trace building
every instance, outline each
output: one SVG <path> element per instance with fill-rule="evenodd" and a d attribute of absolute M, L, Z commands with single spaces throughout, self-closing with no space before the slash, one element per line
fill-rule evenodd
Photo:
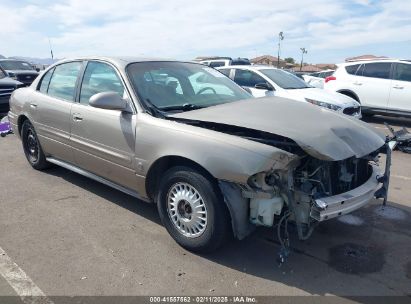
<path fill-rule="evenodd" d="M 269 55 L 264 55 L 253 58 L 249 61 L 254 64 L 269 65 L 277 67 L 278 63 L 278 57 L 276 57 Z M 280 68 L 291 68 L 295 65 L 285 62 L 285 61 L 280 59 Z"/>

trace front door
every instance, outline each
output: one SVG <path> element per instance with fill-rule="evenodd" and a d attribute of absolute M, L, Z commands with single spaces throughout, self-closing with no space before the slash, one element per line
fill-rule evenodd
<path fill-rule="evenodd" d="M 233 80 L 240 86 L 249 88 L 249 89 L 254 97 L 274 96 L 274 92 L 264 89 L 259 89 L 255 87 L 258 84 L 263 84 L 268 83 L 264 78 L 252 71 L 244 69 L 235 69 L 234 79 Z"/>
<path fill-rule="evenodd" d="M 113 67 L 107 63 L 95 61 L 91 61 L 87 64 L 79 91 L 78 102 L 72 105 L 72 115 L 71 141 L 74 152 L 75 162 L 79 167 L 113 182 L 133 190 L 137 190 L 137 184 L 134 166 L 135 144 L 136 114 L 124 112 L 117 110 L 111 110 L 96 108 L 89 105 L 89 101 L 90 97 L 97 93 L 111 91 L 117 92 L 122 97 L 128 99 L 125 87 L 119 75 Z"/>

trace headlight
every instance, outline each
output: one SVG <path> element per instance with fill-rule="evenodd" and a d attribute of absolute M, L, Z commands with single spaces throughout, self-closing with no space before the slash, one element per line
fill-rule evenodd
<path fill-rule="evenodd" d="M 342 109 L 340 106 L 324 102 L 307 98 L 305 98 L 306 101 L 312 104 L 323 107 L 336 111 L 338 111 Z"/>

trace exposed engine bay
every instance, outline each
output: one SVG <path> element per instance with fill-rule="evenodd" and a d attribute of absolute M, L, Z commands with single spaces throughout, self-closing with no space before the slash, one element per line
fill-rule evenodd
<path fill-rule="evenodd" d="M 375 151 L 361 157 L 352 157 L 341 160 L 326 160 L 317 158 L 306 152 L 310 147 L 304 149 L 291 139 L 286 137 L 266 132 L 242 127 L 211 122 L 184 120 L 185 123 L 240 137 L 275 147 L 292 154 L 294 158 L 285 160 L 279 165 L 274 166 L 270 171 L 257 173 L 248 179 L 247 185 L 236 184 L 231 186 L 226 182 L 220 182 L 220 187 L 224 195 L 232 216 L 234 232 L 239 239 L 243 238 L 257 226 L 274 227 L 281 245 L 281 249 L 278 258 L 281 263 L 287 258 L 289 250 L 288 223 L 294 223 L 297 229 L 299 239 L 304 240 L 308 239 L 317 225 L 322 221 L 349 213 L 365 205 L 373 198 L 384 198 L 385 205 L 387 195 L 391 157 L 391 151 L 387 143 Z M 385 174 L 381 171 L 379 161 L 381 153 L 386 154 Z"/>

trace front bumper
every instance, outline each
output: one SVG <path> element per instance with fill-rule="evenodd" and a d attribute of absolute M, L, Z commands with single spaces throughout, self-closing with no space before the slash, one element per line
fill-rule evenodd
<path fill-rule="evenodd" d="M 387 152 L 385 174 L 382 174 L 380 169 L 376 164 L 371 164 L 373 170 L 371 175 L 365 183 L 358 187 L 347 192 L 332 196 L 316 199 L 310 212 L 310 216 L 319 222 L 334 218 L 342 215 L 350 213 L 362 207 L 375 197 L 384 199 L 384 204 L 387 199 L 391 160 L 391 150 L 389 146 L 385 145 Z"/>

